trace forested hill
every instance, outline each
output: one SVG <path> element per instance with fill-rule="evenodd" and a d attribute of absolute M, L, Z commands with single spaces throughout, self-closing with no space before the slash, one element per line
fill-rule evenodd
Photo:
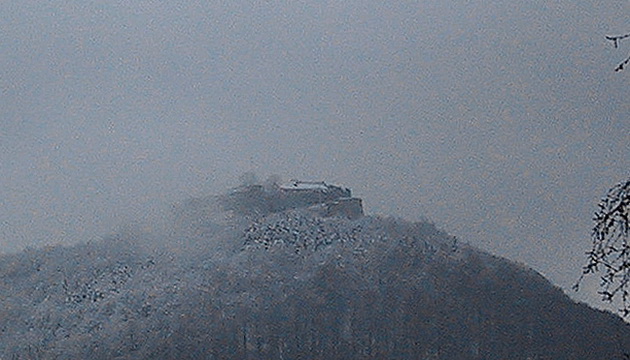
<path fill-rule="evenodd" d="M 630 353 L 630 327 L 615 315 L 575 303 L 535 271 L 463 244 L 427 222 L 412 223 L 397 219 L 366 216 L 351 220 L 335 216 L 324 217 L 308 208 L 289 208 L 273 212 L 242 215 L 219 205 L 221 196 L 189 200 L 176 207 L 173 222 L 166 231 L 128 230 L 91 243 L 67 247 L 48 247 L 0 257 L 0 359 L 419 359 L 625 359 L 624 354 Z"/>

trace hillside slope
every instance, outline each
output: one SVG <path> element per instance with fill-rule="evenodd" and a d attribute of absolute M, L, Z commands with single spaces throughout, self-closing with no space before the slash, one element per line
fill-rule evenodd
<path fill-rule="evenodd" d="M 630 353 L 630 327 L 617 316 L 577 304 L 533 270 L 467 246 L 427 222 L 411 223 L 402 220 L 367 216 L 352 220 L 340 217 L 322 217 L 307 209 L 291 209 L 254 216 L 245 216 L 220 210 L 213 197 L 185 202 L 178 207 L 179 216 L 168 232 L 160 235 L 131 230 L 96 242 L 69 247 L 48 247 L 0 257 L 0 359 L 76 358 L 105 359 L 435 359 L 623 359 L 624 353 Z"/>

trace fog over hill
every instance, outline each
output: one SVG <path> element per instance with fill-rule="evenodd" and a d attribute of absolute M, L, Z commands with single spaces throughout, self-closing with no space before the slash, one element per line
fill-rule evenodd
<path fill-rule="evenodd" d="M 630 2 L 623 0 L 598 1 L 446 0 L 233 0 L 229 1 L 81 0 L 2 0 L 0 12 L 0 253 L 18 252 L 27 247 L 85 242 L 180 199 L 224 191 L 245 171 L 342 182 L 362 197 L 368 213 L 398 216 L 417 222 L 426 216 L 465 241 L 496 254 L 528 264 L 566 290 L 575 283 L 590 245 L 591 216 L 598 200 L 614 184 L 628 177 L 630 158 L 628 73 L 612 71 L 628 51 L 629 40 L 616 49 L 604 36 L 627 33 L 630 28 Z M 586 283 L 576 297 L 601 306 L 596 286 Z"/>
<path fill-rule="evenodd" d="M 411 222 L 400 219 L 334 211 L 350 191 L 324 198 L 332 187 L 322 185 L 315 189 L 320 201 L 304 193 L 273 187 L 241 187 L 222 195 L 193 198 L 174 204 L 170 221 L 161 228 L 129 228 L 96 241 L 64 247 L 57 245 L 0 256 L 0 359 L 15 359 L 459 359 L 622 359 L 630 353 L 630 327 L 616 315 L 573 302 L 557 287 L 530 268 L 487 253 L 462 242 L 427 221 Z"/>

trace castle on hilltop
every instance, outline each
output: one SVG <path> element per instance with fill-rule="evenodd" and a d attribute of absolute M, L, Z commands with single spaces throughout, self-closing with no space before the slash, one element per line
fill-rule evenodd
<path fill-rule="evenodd" d="M 238 187 L 225 197 L 222 202 L 225 209 L 237 212 L 246 215 L 263 215 L 271 213 L 284 211 L 289 209 L 306 208 L 323 217 L 338 216 L 355 219 L 363 216 L 362 199 L 353 197 L 350 189 L 321 182 L 293 180 L 286 184 L 268 186 L 258 185 L 249 185 Z"/>

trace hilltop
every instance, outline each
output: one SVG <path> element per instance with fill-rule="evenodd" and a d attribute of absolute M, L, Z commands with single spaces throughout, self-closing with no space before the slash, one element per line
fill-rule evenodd
<path fill-rule="evenodd" d="M 302 183 L 305 192 L 251 185 L 220 195 L 186 200 L 174 206 L 172 222 L 163 233 L 129 229 L 94 242 L 67 247 L 48 247 L 0 257 L 0 359 L 60 358 L 121 359 L 386 359 L 622 359 L 630 350 L 630 327 L 616 315 L 576 303 L 534 270 L 464 244 L 427 221 L 413 223 L 401 219 L 365 216 L 347 188 Z M 346 201 L 354 211 L 335 210 Z"/>

